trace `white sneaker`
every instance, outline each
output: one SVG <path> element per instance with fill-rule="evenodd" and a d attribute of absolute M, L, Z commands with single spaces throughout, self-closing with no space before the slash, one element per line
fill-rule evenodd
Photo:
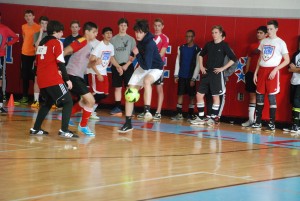
<path fill-rule="evenodd" d="M 144 115 L 144 120 L 148 121 L 152 120 L 153 117 L 151 113 L 150 112 L 146 112 Z"/>
<path fill-rule="evenodd" d="M 90 115 L 90 119 L 95 120 L 100 120 L 100 117 L 98 117 L 96 112 L 92 112 L 91 117 Z"/>
<path fill-rule="evenodd" d="M 241 124 L 243 128 L 244 127 L 251 127 L 251 125 L 255 122 L 253 122 L 249 120 Z"/>
<path fill-rule="evenodd" d="M 204 125 L 205 124 L 205 120 L 200 118 L 198 115 L 197 118 L 189 123 L 193 124 L 191 125 Z"/>

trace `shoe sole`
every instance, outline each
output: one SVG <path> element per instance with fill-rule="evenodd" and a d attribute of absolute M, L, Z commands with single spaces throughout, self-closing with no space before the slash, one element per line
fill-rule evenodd
<path fill-rule="evenodd" d="M 120 133 L 125 133 L 129 132 L 133 130 L 133 128 L 127 130 L 126 131 L 120 130 L 117 131 Z"/>

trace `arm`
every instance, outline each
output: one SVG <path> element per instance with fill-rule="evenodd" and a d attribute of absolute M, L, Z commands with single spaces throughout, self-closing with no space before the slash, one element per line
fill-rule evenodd
<path fill-rule="evenodd" d="M 116 60 L 114 56 L 111 56 L 110 61 L 116 68 L 116 69 L 119 73 L 120 77 L 123 73 L 122 65 L 121 67 L 118 62 Z"/>
<path fill-rule="evenodd" d="M 94 55 L 91 55 L 89 59 L 88 68 L 92 68 L 93 70 L 96 74 L 97 78 L 99 81 L 103 81 L 103 77 L 98 70 L 97 67 L 98 58 Z"/>
<path fill-rule="evenodd" d="M 251 61 L 251 57 L 248 56 L 248 57 L 246 65 L 244 72 L 246 74 L 249 70 L 250 65 Z"/>
<path fill-rule="evenodd" d="M 180 48 L 178 48 L 178 53 L 176 59 L 175 68 L 174 73 L 175 83 L 178 83 L 178 76 L 180 65 L 179 66 L 180 54 Z"/>
<path fill-rule="evenodd" d="M 195 81 L 200 72 L 200 66 L 198 56 L 199 58 L 200 53 L 201 52 L 199 52 L 196 57 L 196 64 L 193 75 L 192 80 L 194 80 Z"/>
<path fill-rule="evenodd" d="M 261 54 L 263 54 L 261 50 L 261 52 L 258 60 L 254 74 L 253 81 L 256 85 L 257 81 L 257 74 L 260 67 L 260 64 L 259 66 L 262 57 L 263 55 Z"/>
<path fill-rule="evenodd" d="M 65 48 L 64 49 L 64 56 L 70 55 L 73 54 L 73 49 L 70 45 Z"/>
<path fill-rule="evenodd" d="M 133 48 L 135 49 L 133 50 L 140 65 L 144 70 L 148 70 L 151 69 L 152 65 L 153 57 L 154 48 L 157 48 L 153 40 L 153 43 L 148 44 L 146 48 L 145 47 L 144 57 L 140 54 L 137 48 Z"/>
<path fill-rule="evenodd" d="M 163 47 L 160 52 L 161 53 L 159 53 L 162 58 L 165 54 L 167 49 L 168 48 Z"/>
<path fill-rule="evenodd" d="M 201 70 L 202 74 L 206 74 L 207 73 L 206 70 L 207 70 L 203 65 L 203 56 L 199 55 L 199 60 L 200 72 Z"/>
<path fill-rule="evenodd" d="M 9 41 L 5 44 L 8 46 L 10 46 L 17 42 L 18 42 L 19 38 L 18 35 L 15 34 L 12 30 L 8 28 L 8 36 L 12 38 L 13 39 Z"/>
<path fill-rule="evenodd" d="M 34 34 L 34 46 L 37 47 L 38 47 L 41 40 L 42 40 L 43 31 L 42 27 L 40 31 L 41 32 L 36 32 L 39 34 Z"/>
<path fill-rule="evenodd" d="M 289 67 L 288 71 L 292 73 L 300 73 L 300 68 L 299 67 L 295 67 L 297 66 L 293 63 L 292 62 L 289 66 Z"/>
<path fill-rule="evenodd" d="M 284 61 L 279 65 L 273 69 L 269 76 L 269 79 L 274 79 L 274 76 L 275 78 L 277 72 L 281 69 L 286 66 L 290 63 L 290 58 L 288 54 L 284 54 L 283 57 Z"/>

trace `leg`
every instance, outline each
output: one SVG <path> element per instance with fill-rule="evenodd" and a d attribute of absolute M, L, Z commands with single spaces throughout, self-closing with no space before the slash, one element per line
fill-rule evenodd
<path fill-rule="evenodd" d="M 161 84 L 156 86 L 158 97 L 158 103 L 156 113 L 159 113 L 160 115 L 161 111 L 164 98 L 164 96 L 163 85 Z"/>
<path fill-rule="evenodd" d="M 1 57 L 0 58 L 0 113 L 6 113 L 6 112 L 3 108 L 3 95 L 2 84 L 3 74 L 4 60 L 4 56 L 3 56 Z"/>
<path fill-rule="evenodd" d="M 37 76 L 35 76 L 34 81 L 34 101 L 32 105 L 31 106 L 31 107 L 36 108 L 40 107 L 39 106 L 39 98 L 40 90 L 37 83 Z"/>
<path fill-rule="evenodd" d="M 253 128 L 261 128 L 261 123 L 262 113 L 264 106 L 264 94 L 257 94 L 256 97 L 256 120 L 255 124 L 252 125 Z"/>

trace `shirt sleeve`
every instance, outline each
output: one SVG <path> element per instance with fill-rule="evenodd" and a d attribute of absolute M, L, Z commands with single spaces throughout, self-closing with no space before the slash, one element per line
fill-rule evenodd
<path fill-rule="evenodd" d="M 289 53 L 287 47 L 286 43 L 283 41 L 282 42 L 281 54 L 284 55 Z"/>
<path fill-rule="evenodd" d="M 200 53 L 200 55 L 198 55 L 203 57 L 207 54 L 207 50 L 208 46 L 207 48 L 208 44 L 207 42 L 204 47 Z"/>
<path fill-rule="evenodd" d="M 71 46 L 73 50 L 73 54 L 74 53 L 78 51 L 86 45 L 87 45 L 87 40 L 83 38 L 80 38 L 76 40 L 71 43 L 70 46 Z"/>
<path fill-rule="evenodd" d="M 91 55 L 93 55 L 97 57 L 98 58 L 99 58 L 101 54 L 99 53 L 102 53 L 101 47 L 101 43 L 97 44 L 95 48 L 92 50 Z"/>
<path fill-rule="evenodd" d="M 237 59 L 235 55 L 232 50 L 227 43 L 224 43 L 224 48 L 225 52 L 229 59 L 235 62 L 237 61 Z"/>
<path fill-rule="evenodd" d="M 151 69 L 152 65 L 153 58 L 153 54 L 156 47 L 157 48 L 155 43 L 154 41 L 150 43 L 149 43 L 145 49 L 145 51 L 143 57 L 140 53 L 136 55 L 136 57 L 140 66 L 145 70 L 147 70 Z"/>
<path fill-rule="evenodd" d="M 131 48 L 131 52 L 135 46 L 136 48 L 136 42 L 134 38 L 132 38 Z"/>
<path fill-rule="evenodd" d="M 164 48 L 168 48 L 169 42 L 169 38 L 168 37 L 164 35 L 162 43 L 162 47 Z"/>
<path fill-rule="evenodd" d="M 57 63 L 65 63 L 64 57 L 63 54 L 63 44 L 62 42 L 57 40 L 53 48 L 53 52 L 57 61 Z"/>

